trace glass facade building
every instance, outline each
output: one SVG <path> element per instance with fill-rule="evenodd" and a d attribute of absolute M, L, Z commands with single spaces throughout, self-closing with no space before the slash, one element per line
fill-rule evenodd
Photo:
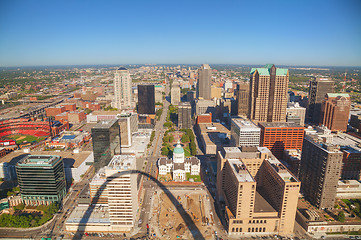
<path fill-rule="evenodd" d="M 114 119 L 109 121 L 101 121 L 94 126 L 91 130 L 92 134 L 93 149 L 94 155 L 94 166 L 96 170 L 102 167 L 107 166 L 110 161 L 115 154 L 120 154 L 120 130 L 118 120 Z"/>
<path fill-rule="evenodd" d="M 138 113 L 141 114 L 155 114 L 155 96 L 154 85 L 138 85 Z"/>
<path fill-rule="evenodd" d="M 52 155 L 28 155 L 19 161 L 16 166 L 17 175 L 20 188 L 21 197 L 24 203 L 28 205 L 38 205 L 43 204 L 47 205 L 55 202 L 59 202 L 66 196 L 66 182 L 63 161 L 60 156 Z"/>

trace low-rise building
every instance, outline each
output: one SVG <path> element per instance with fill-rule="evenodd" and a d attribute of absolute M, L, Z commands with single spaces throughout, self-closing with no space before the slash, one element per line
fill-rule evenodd
<path fill-rule="evenodd" d="M 217 151 L 218 151 L 223 147 L 231 146 L 230 145 L 230 130 L 228 130 L 225 126 L 220 123 L 215 122 L 213 123 L 203 123 L 197 124 L 196 128 L 196 132 L 198 136 L 200 139 L 200 146 L 203 150 L 204 153 L 208 155 L 216 155 Z"/>
<path fill-rule="evenodd" d="M 174 181 L 185 181 L 186 179 L 186 173 L 189 173 L 191 175 L 199 175 L 200 173 L 200 161 L 199 159 L 195 157 L 185 158 L 184 151 L 184 150 L 178 141 L 178 145 L 174 148 L 173 153 L 173 157 L 172 159 L 164 158 L 166 157 L 159 158 L 158 163 L 159 175 L 173 174 L 172 175 L 173 182 Z"/>

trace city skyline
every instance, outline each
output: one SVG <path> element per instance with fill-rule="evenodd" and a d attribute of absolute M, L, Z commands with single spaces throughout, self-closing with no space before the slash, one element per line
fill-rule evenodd
<path fill-rule="evenodd" d="M 60 2 L 55 3 L 39 1 L 35 4 L 24 1 L 1 1 L 0 6 L 1 11 L 0 46 L 0 67 L 25 66 L 88 65 L 117 64 L 121 63 L 136 64 L 188 63 L 193 64 L 263 64 L 271 62 L 279 66 L 285 65 L 302 66 L 361 66 L 361 18 L 357 12 L 361 5 L 360 1 L 334 1 L 302 2 L 298 3 L 278 1 L 271 5 L 263 2 L 250 3 L 242 2 L 231 2 L 219 4 L 215 2 L 186 2 L 176 3 L 156 2 L 130 3 L 108 2 L 104 4 L 97 2 L 84 3 L 80 2 Z"/>

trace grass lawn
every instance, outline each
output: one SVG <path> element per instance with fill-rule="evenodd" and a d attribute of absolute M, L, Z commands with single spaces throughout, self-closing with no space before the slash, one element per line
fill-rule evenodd
<path fill-rule="evenodd" d="M 16 141 L 17 144 L 20 144 L 24 142 L 24 141 L 31 142 L 36 141 L 34 142 L 39 142 L 45 139 L 45 137 L 37 137 L 29 135 L 11 135 L 6 137 L 9 139 L 12 139 Z"/>
<path fill-rule="evenodd" d="M 190 178 L 193 178 L 194 182 L 201 182 L 201 178 L 200 175 L 190 175 L 190 173 L 186 173 L 186 179 L 188 182 Z"/>

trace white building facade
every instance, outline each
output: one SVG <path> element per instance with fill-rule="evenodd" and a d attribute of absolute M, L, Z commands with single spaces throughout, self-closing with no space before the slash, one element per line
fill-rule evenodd
<path fill-rule="evenodd" d="M 113 107 L 114 107 L 120 110 L 121 109 L 127 109 L 132 107 L 132 82 L 129 71 L 126 68 L 122 67 L 117 70 L 116 70 L 114 78 L 114 100 Z"/>
<path fill-rule="evenodd" d="M 231 123 L 231 139 L 232 145 L 236 147 L 245 146 L 259 146 L 260 142 L 260 139 L 261 129 L 252 122 L 249 120 L 244 119 L 240 118 L 232 118 Z"/>
<path fill-rule="evenodd" d="M 158 162 L 158 166 L 159 174 L 160 175 L 172 174 L 173 180 L 174 181 L 185 181 L 186 179 L 186 173 L 189 173 L 191 175 L 199 175 L 200 173 L 200 161 L 199 159 L 195 157 L 185 158 L 184 151 L 184 150 L 179 142 L 178 142 L 177 146 L 174 148 L 173 153 L 173 159 L 169 159 L 165 157 L 159 158 Z"/>

